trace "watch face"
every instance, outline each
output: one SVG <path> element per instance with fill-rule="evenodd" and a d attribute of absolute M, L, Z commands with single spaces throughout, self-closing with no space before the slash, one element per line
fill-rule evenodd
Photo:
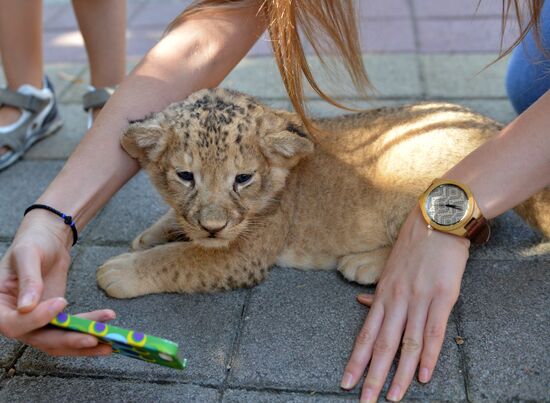
<path fill-rule="evenodd" d="M 469 202 L 467 194 L 459 187 L 451 184 L 444 184 L 433 189 L 428 196 L 426 200 L 426 211 L 431 220 L 440 225 L 446 226 L 450 226 L 459 222 L 467 213 Z"/>

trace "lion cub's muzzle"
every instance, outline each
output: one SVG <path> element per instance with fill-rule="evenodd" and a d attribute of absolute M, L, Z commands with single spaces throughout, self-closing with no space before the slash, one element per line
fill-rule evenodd
<path fill-rule="evenodd" d="M 216 238 L 217 234 L 219 233 L 228 226 L 229 217 L 225 209 L 219 206 L 215 205 L 207 205 L 200 210 L 199 216 L 197 221 L 201 228 L 209 234 L 208 238 Z"/>

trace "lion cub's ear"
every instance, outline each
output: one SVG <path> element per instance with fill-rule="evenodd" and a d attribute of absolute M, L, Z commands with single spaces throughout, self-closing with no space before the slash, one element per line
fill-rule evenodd
<path fill-rule="evenodd" d="M 124 150 L 132 157 L 139 160 L 142 165 L 152 161 L 157 161 L 160 156 L 166 147 L 166 130 L 161 126 L 157 120 L 153 119 L 149 119 L 142 121 L 132 122 L 122 137 L 121 144 Z"/>
<path fill-rule="evenodd" d="M 306 132 L 305 127 L 300 123 L 293 120 L 286 121 L 282 129 L 271 133 L 269 131 L 261 138 L 261 146 L 267 158 L 278 164 L 291 167 L 295 165 L 301 158 L 314 152 L 314 145 Z"/>

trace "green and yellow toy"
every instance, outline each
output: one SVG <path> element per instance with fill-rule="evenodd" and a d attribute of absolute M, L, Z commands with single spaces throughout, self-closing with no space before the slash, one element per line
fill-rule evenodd
<path fill-rule="evenodd" d="M 95 336 L 102 342 L 112 345 L 113 352 L 133 358 L 177 369 L 185 369 L 187 365 L 187 359 L 179 359 L 178 352 L 179 348 L 178 344 L 171 341 L 128 329 L 121 328 L 103 323 L 74 316 L 61 312 L 50 323 L 54 326 Z"/>

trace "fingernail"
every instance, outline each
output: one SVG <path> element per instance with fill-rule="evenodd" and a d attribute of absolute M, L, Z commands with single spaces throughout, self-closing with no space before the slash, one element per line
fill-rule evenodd
<path fill-rule="evenodd" d="M 86 348 L 94 347 L 98 344 L 98 340 L 96 338 L 92 337 L 87 338 L 83 339 L 80 344 L 81 347 Z"/>
<path fill-rule="evenodd" d="M 427 383 L 429 380 L 429 372 L 428 368 L 421 368 L 421 370 L 419 372 L 419 381 L 423 383 Z"/>
<path fill-rule="evenodd" d="M 55 314 L 62 310 L 67 304 L 67 301 L 63 298 L 56 298 L 50 305 L 48 309 L 50 313 Z"/>
<path fill-rule="evenodd" d="M 346 389 L 350 389 L 353 385 L 353 377 L 351 373 L 347 373 L 347 371 L 343 376 L 341 383 L 341 388 Z"/>
<path fill-rule="evenodd" d="M 19 304 L 19 308 L 24 308 L 32 305 L 34 301 L 35 297 L 35 295 L 33 292 L 29 292 L 22 296 L 21 303 Z"/>
<path fill-rule="evenodd" d="M 400 393 L 401 391 L 400 386 L 396 385 L 397 386 L 393 386 L 390 390 L 387 397 L 389 401 L 398 401 L 400 397 Z"/>
<path fill-rule="evenodd" d="M 368 389 L 364 390 L 361 396 L 360 403 L 369 403 L 374 401 L 373 398 L 373 396 L 374 394 L 372 389 Z"/>

